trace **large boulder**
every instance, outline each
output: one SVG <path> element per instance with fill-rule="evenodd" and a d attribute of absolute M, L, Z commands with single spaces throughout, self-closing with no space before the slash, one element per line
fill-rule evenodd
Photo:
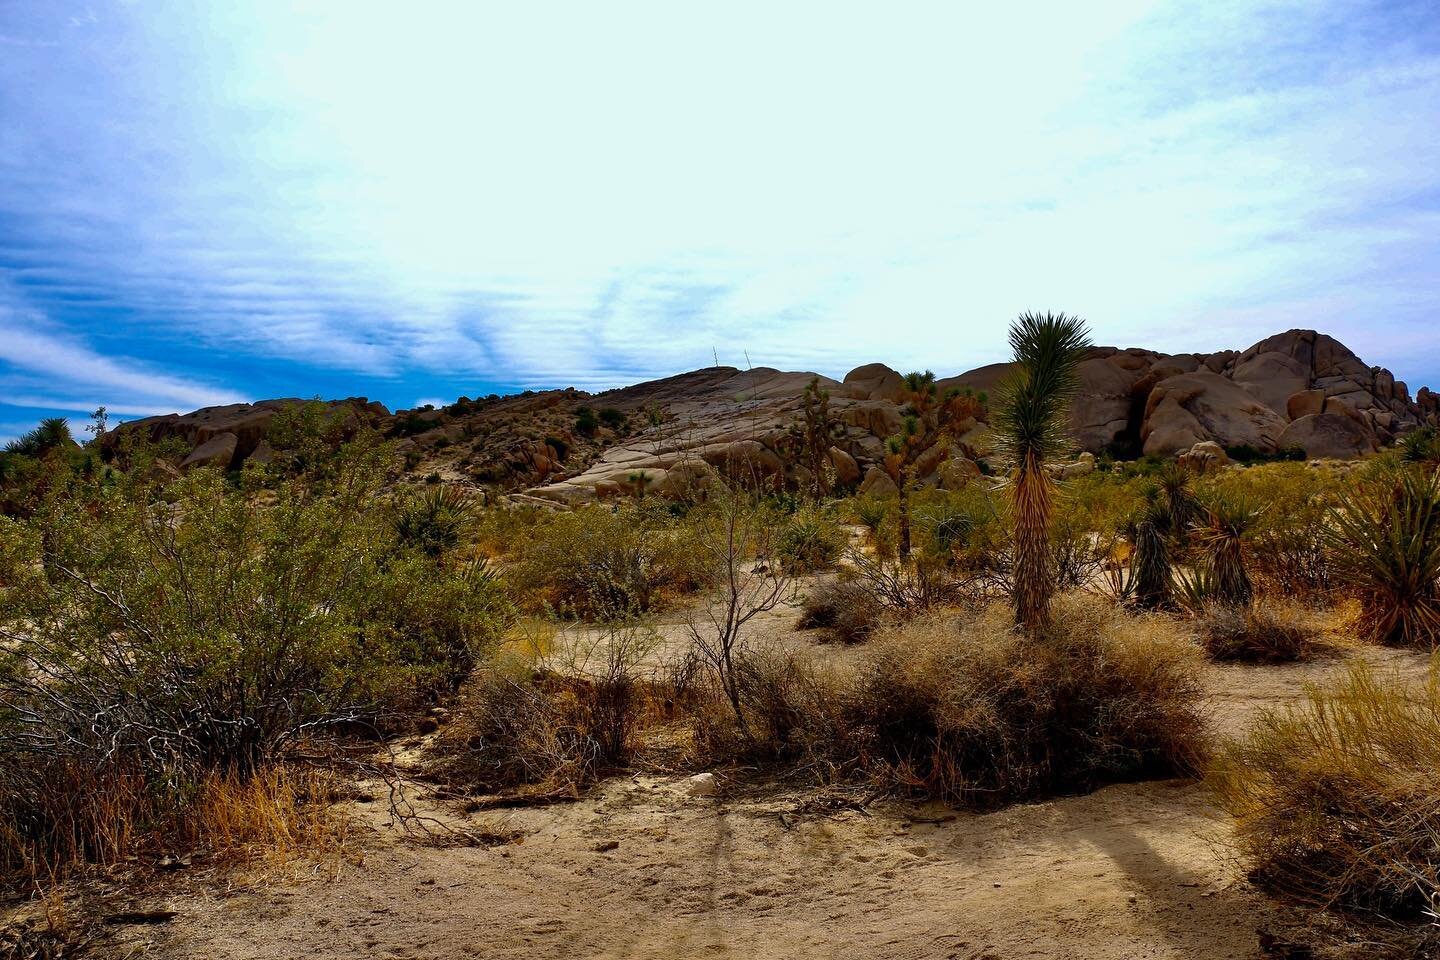
<path fill-rule="evenodd" d="M 887 472 L 878 466 L 870 466 L 859 489 L 860 495 L 865 496 L 890 497 L 898 496 L 899 490 L 895 482 Z"/>
<path fill-rule="evenodd" d="M 1288 399 L 1296 393 L 1307 389 L 1310 384 L 1309 370 L 1291 355 L 1277 351 L 1266 351 L 1255 353 L 1248 352 L 1238 360 L 1232 373 L 1233 380 L 1274 411 L 1281 413 L 1286 412 Z"/>
<path fill-rule="evenodd" d="M 1247 390 L 1221 375 L 1207 372 L 1197 372 L 1168 378 L 1155 385 L 1148 399 L 1141 434 L 1144 454 L 1169 455 L 1188 450 L 1204 440 L 1215 440 L 1223 446 L 1247 445 L 1264 452 L 1273 451 L 1285 424 L 1281 417 Z"/>
<path fill-rule="evenodd" d="M 201 467 L 216 467 L 223 470 L 228 469 L 235 463 L 239 440 L 235 433 L 225 432 L 211 437 L 190 453 L 180 464 L 181 469 L 191 469 Z"/>
<path fill-rule="evenodd" d="M 1323 390 L 1313 389 L 1304 389 L 1293 394 L 1286 400 L 1285 413 L 1290 420 L 1295 420 L 1299 418 L 1324 412 L 1326 398 Z"/>
<path fill-rule="evenodd" d="M 1184 467 L 1198 473 L 1206 473 L 1229 465 L 1230 458 L 1222 447 L 1214 441 L 1204 441 L 1194 445 L 1190 450 L 1178 455 L 1176 460 Z"/>
<path fill-rule="evenodd" d="M 904 381 L 900 373 L 881 363 L 872 363 L 855 368 L 849 372 L 836 392 L 841 396 L 862 400 L 883 400 L 898 403 L 903 395 Z"/>
<path fill-rule="evenodd" d="M 1304 416 L 1288 424 L 1277 441 L 1282 448 L 1297 447 L 1303 449 L 1307 457 L 1316 458 L 1351 459 L 1376 450 L 1374 436 L 1354 417 L 1339 413 L 1329 412 Z"/>
<path fill-rule="evenodd" d="M 861 474 L 859 466 L 853 456 L 838 447 L 832 446 L 828 452 L 828 459 L 834 471 L 837 485 L 843 488 L 853 487 L 861 481 Z"/>

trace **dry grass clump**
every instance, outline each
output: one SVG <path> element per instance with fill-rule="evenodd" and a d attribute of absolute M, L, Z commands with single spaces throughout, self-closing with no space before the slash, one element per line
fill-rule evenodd
<path fill-rule="evenodd" d="M 1033 637 L 1013 628 L 1009 611 L 997 605 L 971 621 L 938 616 L 921 620 L 882 642 L 858 678 L 848 709 L 858 745 L 872 768 L 895 783 L 927 794 L 981 806 L 1094 788 L 1107 782 L 1196 772 L 1205 753 L 1197 654 L 1165 619 L 1128 615 L 1094 598 L 1068 594 L 1057 603 L 1053 627 Z"/>
<path fill-rule="evenodd" d="M 1246 607 L 1217 605 L 1205 608 L 1196 615 L 1195 624 L 1201 644 L 1214 660 L 1272 664 L 1301 661 L 1312 657 L 1319 648 L 1320 625 L 1315 614 L 1298 607 L 1261 601 Z"/>
<path fill-rule="evenodd" d="M 158 792 L 143 774 L 118 766 L 96 767 L 75 760 L 37 768 L 26 792 L 10 794 L 0 820 L 0 880 L 52 880 L 83 864 L 111 866 L 133 859 L 202 850 L 215 856 L 283 862 L 301 857 L 317 857 L 341 848 L 347 823 L 333 808 L 337 779 L 331 771 L 311 765 L 275 764 L 248 774 L 211 772 L 175 785 L 172 793 Z"/>
<path fill-rule="evenodd" d="M 1344 679 L 1327 688 L 1310 688 L 1303 704 L 1264 714 L 1244 740 L 1226 745 L 1210 771 L 1210 780 L 1222 804 L 1237 818 L 1240 848 L 1254 866 L 1253 877 L 1272 888 L 1313 904 L 1357 910 L 1396 920 L 1433 922 L 1440 909 L 1440 665 L 1433 665 L 1426 683 L 1406 685 L 1398 679 L 1382 681 L 1364 664 L 1355 664 Z"/>
<path fill-rule="evenodd" d="M 825 629 L 827 639 L 848 644 L 859 643 L 868 639 L 886 620 L 887 608 L 867 585 L 854 579 L 842 578 L 820 584 L 806 594 L 802 603 L 802 613 L 797 625 L 800 629 Z"/>
<path fill-rule="evenodd" d="M 784 648 L 762 647 L 745 651 L 735 659 L 735 670 L 742 708 L 738 717 L 718 684 L 702 685 L 688 693 L 685 704 L 690 714 L 696 752 L 706 763 L 730 763 L 752 761 L 787 764 L 831 779 L 837 766 L 847 762 L 847 749 L 852 739 L 846 708 L 847 691 L 843 676 L 818 659 Z"/>
<path fill-rule="evenodd" d="M 1009 609 L 996 604 L 977 616 L 926 615 L 872 642 L 867 658 L 851 672 L 783 651 L 751 652 L 739 660 L 743 725 L 719 700 L 696 708 L 696 748 L 711 762 L 759 760 L 786 762 L 828 777 L 863 774 L 886 786 L 982 808 L 1047 795 L 1087 790 L 1114 781 L 1197 772 L 1205 754 L 1198 651 L 1163 617 L 1135 617 L 1089 596 L 1066 595 L 1057 602 L 1055 627 L 1034 638 L 1015 628 Z"/>
<path fill-rule="evenodd" d="M 608 771 L 624 765 L 632 756 L 641 719 L 651 712 L 657 698 L 653 683 L 638 681 L 627 662 L 612 661 L 595 673 L 586 675 L 558 674 L 536 668 L 530 661 L 499 661 L 476 672 L 466 686 L 453 712 L 454 721 L 445 727 L 433 748 L 432 772 L 444 780 L 478 793 L 499 793 L 517 789 L 533 795 L 574 795 Z"/>

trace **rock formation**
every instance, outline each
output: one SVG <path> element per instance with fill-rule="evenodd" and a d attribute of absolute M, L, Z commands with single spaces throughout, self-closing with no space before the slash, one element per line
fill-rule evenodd
<path fill-rule="evenodd" d="M 357 423 L 369 423 L 394 438 L 412 472 L 526 492 L 541 501 L 570 504 L 617 496 L 683 496 L 727 475 L 782 489 L 809 483 L 799 428 L 804 387 L 815 378 L 828 393 L 834 435 L 824 460 L 828 477 L 837 487 L 884 493 L 894 488 L 882 466 L 886 439 L 901 429 L 903 380 L 899 372 L 874 362 L 858 367 L 839 381 L 802 372 L 714 367 L 597 394 L 567 389 L 461 401 L 441 409 L 389 412 L 364 398 L 333 402 Z M 1440 422 L 1440 396 L 1422 387 L 1415 397 L 1389 371 L 1367 365 L 1331 336 L 1293 329 L 1262 340 L 1242 352 L 1167 355 L 1142 348 L 1094 347 L 1080 366 L 1080 389 L 1072 406 L 1070 427 L 1077 449 L 1090 454 L 1184 456 L 1209 468 L 1226 463 L 1226 448 L 1249 447 L 1262 454 L 1300 447 L 1307 457 L 1350 458 L 1368 453 L 1421 424 Z M 295 401 L 272 400 L 134 421 L 115 432 L 137 431 L 155 440 L 178 436 L 190 450 L 175 466 L 210 464 L 230 468 L 271 455 L 265 436 L 276 411 Z M 920 460 L 920 482 L 949 488 L 975 480 L 990 449 L 984 417 L 959 426 L 957 444 Z M 938 381 L 939 390 L 968 389 L 997 403 L 1012 366 L 994 363 Z M 1083 457 L 1067 467 L 1071 476 L 1092 467 Z"/>

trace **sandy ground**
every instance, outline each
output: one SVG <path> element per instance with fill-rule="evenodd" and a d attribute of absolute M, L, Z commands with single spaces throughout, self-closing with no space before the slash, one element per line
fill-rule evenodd
<path fill-rule="evenodd" d="M 724 784 L 718 797 L 688 796 L 685 779 L 639 776 L 610 782 L 593 797 L 571 804 L 467 816 L 419 798 L 420 809 L 457 827 L 519 830 L 519 840 L 494 846 L 432 846 L 389 825 L 381 802 L 361 805 L 363 863 L 345 865 L 336 879 L 180 896 L 165 904 L 180 913 L 173 923 L 145 939 L 164 956 L 232 960 L 287 958 L 689 958 L 962 958 L 966 960 L 1260 957 L 1256 931 L 1286 922 L 1276 906 L 1248 885 L 1226 851 L 1228 824 L 1197 784 L 1174 781 L 1112 786 L 1095 793 L 981 815 L 899 802 L 817 812 L 816 794 Z M 1345 669 L 1339 657 L 1295 667 L 1209 667 L 1215 725 L 1221 733 L 1240 731 L 1260 708 L 1296 699 L 1305 684 Z M 1414 677 L 1425 670 L 1424 656 L 1365 648 L 1350 654 Z"/>

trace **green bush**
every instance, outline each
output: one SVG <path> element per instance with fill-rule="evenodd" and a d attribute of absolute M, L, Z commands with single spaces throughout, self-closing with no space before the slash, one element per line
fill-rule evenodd
<path fill-rule="evenodd" d="M 390 456 L 387 448 L 359 442 L 343 449 L 322 469 L 281 480 L 273 489 L 249 483 L 237 487 L 216 471 L 198 470 L 166 486 L 164 500 L 142 479 L 133 476 L 112 487 L 73 487 L 50 498 L 30 520 L 0 522 L 0 813 L 28 808 L 24 798 L 52 782 L 59 765 L 79 763 L 97 776 L 135 777 L 179 803 L 186 784 L 211 771 L 244 776 L 286 756 L 295 745 L 343 730 L 372 728 L 456 682 L 508 626 L 514 612 L 493 576 L 405 546 L 375 504 Z M 25 828 L 28 841 L 43 847 L 51 825 L 30 821 Z"/>
<path fill-rule="evenodd" d="M 833 518 L 821 509 L 814 507 L 801 507 L 785 522 L 776 540 L 776 547 L 780 561 L 788 571 L 796 574 L 831 569 L 843 553 L 846 543 L 845 534 Z"/>
<path fill-rule="evenodd" d="M 646 500 L 611 507 L 593 506 L 551 515 L 533 529 L 515 564 L 514 579 L 532 598 L 564 614 L 610 619 L 658 609 L 672 594 L 692 592 L 709 582 L 710 571 L 705 570 L 693 545 L 688 526 Z"/>

